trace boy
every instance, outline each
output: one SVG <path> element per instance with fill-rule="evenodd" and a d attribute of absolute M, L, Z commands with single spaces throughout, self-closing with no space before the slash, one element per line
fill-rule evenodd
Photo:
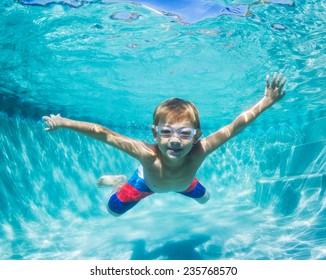
<path fill-rule="evenodd" d="M 118 134 L 100 125 L 72 120 L 56 115 L 44 116 L 45 123 L 48 127 L 44 130 L 49 131 L 59 128 L 67 128 L 81 133 L 101 141 L 125 152 L 139 161 L 141 165 L 135 172 L 131 179 L 125 184 L 125 176 L 103 176 L 98 180 L 98 185 L 107 185 L 114 184 L 119 185 L 119 189 L 112 194 L 107 205 L 108 212 L 115 216 L 119 216 L 133 207 L 142 199 L 154 193 L 174 191 L 190 197 L 201 203 L 205 203 L 209 198 L 209 194 L 205 187 L 195 178 L 196 172 L 206 157 L 227 141 L 239 133 L 260 115 L 264 111 L 283 98 L 285 94 L 284 86 L 287 79 L 280 74 L 274 73 L 271 84 L 268 74 L 266 78 L 266 85 L 264 97 L 250 109 L 242 113 L 231 123 L 205 138 L 199 140 L 202 134 L 200 127 L 199 116 L 197 109 L 192 103 L 178 98 L 169 99 L 159 105 L 154 112 L 154 122 L 152 130 L 156 144 L 150 144 Z"/>

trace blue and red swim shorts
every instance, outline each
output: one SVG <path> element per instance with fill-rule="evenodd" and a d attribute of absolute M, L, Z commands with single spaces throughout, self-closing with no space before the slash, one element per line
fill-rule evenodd
<path fill-rule="evenodd" d="M 137 169 L 127 183 L 123 185 L 120 189 L 111 196 L 108 202 L 107 206 L 109 211 L 115 213 L 119 215 L 125 213 L 133 207 L 142 199 L 154 193 L 154 192 L 150 190 L 142 177 L 141 172 Z M 205 195 L 206 190 L 204 186 L 195 178 L 187 190 L 183 192 L 180 192 L 180 194 L 193 198 L 199 198 Z"/>

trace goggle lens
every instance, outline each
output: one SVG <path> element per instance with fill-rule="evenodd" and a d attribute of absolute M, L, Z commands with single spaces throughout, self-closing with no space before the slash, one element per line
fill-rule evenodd
<path fill-rule="evenodd" d="M 156 131 L 161 137 L 168 138 L 172 137 L 174 134 L 175 133 L 182 139 L 188 140 L 193 138 L 196 133 L 196 129 L 193 128 L 183 127 L 176 130 L 171 127 L 167 126 L 156 126 L 155 129 Z"/>

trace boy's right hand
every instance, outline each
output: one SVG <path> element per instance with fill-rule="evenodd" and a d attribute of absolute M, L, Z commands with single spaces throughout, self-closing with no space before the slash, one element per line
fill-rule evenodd
<path fill-rule="evenodd" d="M 284 77 L 282 80 L 282 73 L 277 73 L 275 72 L 272 79 L 272 82 L 270 82 L 270 78 L 268 74 L 266 77 L 266 85 L 264 97 L 265 95 L 265 97 L 270 99 L 272 103 L 274 103 L 280 100 L 284 97 L 286 92 L 284 88 L 286 82 L 286 78 Z"/>
<path fill-rule="evenodd" d="M 63 126 L 63 120 L 64 120 L 60 115 L 60 114 L 55 115 L 51 114 L 50 116 L 43 116 L 42 118 L 44 121 L 44 123 L 47 127 L 43 130 L 48 131 L 52 131 L 57 129 Z"/>

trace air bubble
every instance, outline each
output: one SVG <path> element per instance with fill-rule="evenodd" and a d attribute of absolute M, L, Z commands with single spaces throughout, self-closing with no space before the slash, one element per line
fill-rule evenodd
<path fill-rule="evenodd" d="M 103 26 L 99 24 L 96 24 L 92 25 L 92 28 L 95 29 L 100 29 L 98 30 L 103 29 Z"/>
<path fill-rule="evenodd" d="M 136 13 L 132 13 L 121 11 L 122 12 L 117 12 L 111 15 L 110 18 L 114 20 L 118 20 L 131 21 L 137 20 L 140 16 L 140 14 Z"/>
<path fill-rule="evenodd" d="M 278 30 L 285 30 L 286 28 L 286 27 L 280 24 L 276 23 L 274 24 L 272 24 L 272 28 Z"/>

